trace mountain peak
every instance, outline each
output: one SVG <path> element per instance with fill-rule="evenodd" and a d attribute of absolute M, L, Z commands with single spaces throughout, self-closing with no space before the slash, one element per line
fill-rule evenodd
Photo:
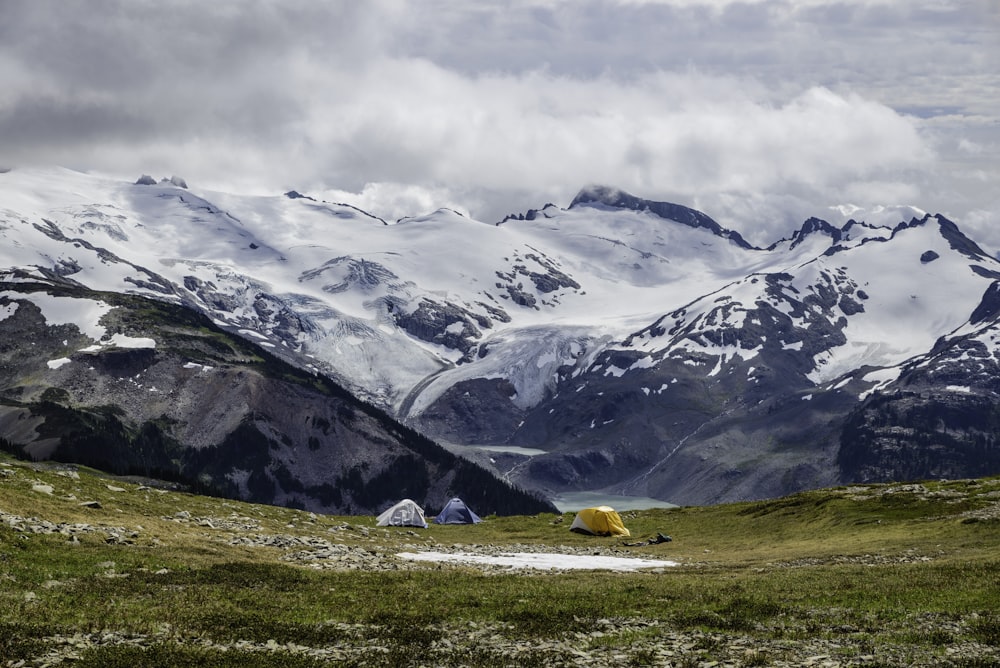
<path fill-rule="evenodd" d="M 581 189 L 569 206 L 570 209 L 595 204 L 636 211 L 648 211 L 660 217 L 677 222 L 690 227 L 708 229 L 715 235 L 728 239 L 742 248 L 750 249 L 754 248 L 737 232 L 725 229 L 710 217 L 701 212 L 679 204 L 649 200 L 637 197 L 619 189 L 602 185 L 590 185 Z"/>
<path fill-rule="evenodd" d="M 620 207 L 622 198 L 629 198 L 636 199 L 630 194 L 611 186 L 596 184 L 590 184 L 582 188 L 574 198 L 568 208 L 573 208 L 579 205 L 591 203 L 599 203 L 614 207 Z"/>
<path fill-rule="evenodd" d="M 834 244 L 839 242 L 843 235 L 844 230 L 835 227 L 826 221 L 815 217 L 811 217 L 803 223 L 800 229 L 793 234 L 790 248 L 794 248 L 804 240 L 808 236 L 815 233 L 824 234 L 829 236 Z M 848 224 L 853 223 L 851 220 Z"/>

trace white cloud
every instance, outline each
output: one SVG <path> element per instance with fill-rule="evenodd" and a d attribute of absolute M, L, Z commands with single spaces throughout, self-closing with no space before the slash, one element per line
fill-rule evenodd
<path fill-rule="evenodd" d="M 644 196 L 695 205 L 762 245 L 839 203 L 863 207 L 912 204 L 959 219 L 968 213 L 985 232 L 996 226 L 998 208 L 986 185 L 1000 176 L 1000 73 L 995 11 L 986 0 L 813 0 L 753 2 L 693 0 L 521 0 L 458 4 L 444 1 L 337 3 L 256 0 L 242 4 L 108 0 L 83 6 L 40 0 L 9 5 L 0 24 L 1 164 L 50 163 L 135 177 L 140 173 L 182 174 L 192 186 L 274 193 L 292 188 L 341 199 L 391 219 L 448 205 L 489 221 L 551 201 L 562 206 L 586 183 L 605 182 Z"/>
<path fill-rule="evenodd" d="M 405 113 L 397 106 L 381 105 L 382 86 L 359 83 L 349 101 L 328 100 L 316 108 L 317 115 L 339 119 L 315 145 L 336 148 L 324 157 L 323 175 L 332 176 L 349 192 L 367 191 L 352 203 L 374 206 L 375 182 L 407 184 L 434 192 L 466 193 L 473 215 L 492 221 L 515 209 L 540 206 L 547 201 L 567 204 L 580 186 L 593 182 L 609 183 L 645 196 L 691 201 L 722 192 L 758 194 L 824 193 L 823 197 L 843 196 L 872 181 L 886 182 L 895 170 L 919 167 L 934 156 L 910 119 L 856 95 L 842 96 L 823 88 L 811 88 L 780 106 L 756 98 L 758 85 L 737 79 L 719 79 L 695 73 L 650 73 L 625 83 L 608 78 L 582 80 L 554 76 L 547 72 L 468 78 L 421 61 L 383 64 L 394 94 L 405 100 Z M 485 190 L 534 195 L 534 201 L 488 203 Z"/>

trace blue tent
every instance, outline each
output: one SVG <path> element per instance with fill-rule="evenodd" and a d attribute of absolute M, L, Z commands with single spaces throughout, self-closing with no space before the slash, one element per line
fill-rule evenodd
<path fill-rule="evenodd" d="M 436 517 L 434 522 L 438 524 L 471 524 L 478 523 L 482 521 L 461 499 L 456 497 L 450 500 Z"/>

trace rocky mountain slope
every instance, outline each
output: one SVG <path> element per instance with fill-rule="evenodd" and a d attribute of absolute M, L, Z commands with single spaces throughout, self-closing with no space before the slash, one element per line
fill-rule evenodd
<path fill-rule="evenodd" d="M 22 457 L 84 463 L 112 473 L 138 475 L 180 482 L 195 490 L 229 497 L 332 513 L 375 513 L 407 496 L 434 510 L 458 493 L 486 513 L 514 514 L 552 509 L 546 502 L 502 482 L 485 470 L 449 452 L 371 406 L 362 403 L 327 378 L 297 370 L 251 342 L 224 332 L 196 311 L 139 296 L 95 292 L 63 279 L 42 280 L 14 271 L 0 285 L 0 446 Z"/>
<path fill-rule="evenodd" d="M 8 281 L 55 279 L 96 290 L 149 298 L 203 314 L 222 330 L 244 337 L 317 378 L 328 378 L 449 448 L 492 468 L 501 478 L 553 495 L 584 490 L 689 503 L 768 497 L 837 482 L 987 474 L 1000 470 L 995 442 L 997 290 L 1000 265 L 946 218 L 917 211 L 894 227 L 851 221 L 839 228 L 817 218 L 766 248 L 756 248 L 702 212 L 601 187 L 585 188 L 566 209 L 550 204 L 489 225 L 448 210 L 389 223 L 350 206 L 325 202 L 294 191 L 273 198 L 190 191 L 180 179 L 123 183 L 61 170 L 13 170 L 0 176 L 0 264 Z"/>

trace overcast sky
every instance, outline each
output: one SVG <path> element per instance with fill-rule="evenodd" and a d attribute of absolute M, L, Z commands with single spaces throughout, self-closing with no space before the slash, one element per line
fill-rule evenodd
<path fill-rule="evenodd" d="M 1000 243 L 1000 0 L 720 0 L 296 1 L 0 0 L 0 166 L 55 165 L 131 178 L 182 175 L 193 189 L 272 194 L 291 189 L 354 204 L 389 219 L 449 206 L 488 222 L 550 202 L 564 207 L 586 183 L 609 184 L 639 196 L 695 206 L 762 246 L 788 234 L 808 215 L 843 223 L 845 216 L 897 218 L 899 204 L 947 214 L 995 253 Z"/>

